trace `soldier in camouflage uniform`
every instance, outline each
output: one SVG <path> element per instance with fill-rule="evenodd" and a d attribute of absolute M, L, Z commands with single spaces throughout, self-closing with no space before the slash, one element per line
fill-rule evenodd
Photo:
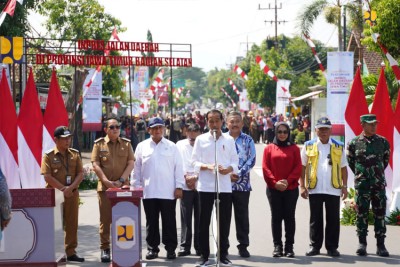
<path fill-rule="evenodd" d="M 377 122 L 375 114 L 367 114 L 360 117 L 361 124 L 363 128 L 363 132 L 348 143 L 347 156 L 349 166 L 354 174 L 355 192 L 355 200 L 357 208 L 357 216 L 356 223 L 359 240 L 359 246 L 356 252 L 358 255 L 363 256 L 367 254 L 366 248 L 367 246 L 366 238 L 368 230 L 368 215 L 371 202 L 375 221 L 374 225 L 375 235 L 377 242 L 377 255 L 384 257 L 390 256 L 384 244 L 386 229 L 385 221 L 386 205 L 386 194 L 385 190 L 386 184 L 385 176 L 384 172 L 389 162 L 390 152 L 390 146 L 388 141 L 383 137 L 376 134 Z"/>

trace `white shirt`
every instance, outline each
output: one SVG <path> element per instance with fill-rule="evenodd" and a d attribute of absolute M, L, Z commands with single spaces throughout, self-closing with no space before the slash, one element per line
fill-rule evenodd
<path fill-rule="evenodd" d="M 317 179 L 317 183 L 315 189 L 308 189 L 310 194 L 325 194 L 339 196 L 341 195 L 341 189 L 336 189 L 332 187 L 331 176 L 332 171 L 332 167 L 329 163 L 328 154 L 330 154 L 330 150 L 332 142 L 330 138 L 328 144 L 322 144 L 318 137 L 317 142 L 318 156 Z M 302 165 L 305 166 L 307 165 L 308 158 L 306 154 L 306 146 L 304 145 L 301 151 L 301 155 Z M 341 160 L 341 168 L 342 168 L 348 165 L 345 152 L 343 149 Z"/>
<path fill-rule="evenodd" d="M 174 143 L 164 138 L 157 144 L 150 138 L 139 143 L 135 152 L 135 173 L 133 182 L 135 187 L 140 186 L 144 186 L 143 195 L 144 200 L 153 198 L 162 199 L 174 199 L 174 192 L 176 188 L 183 188 L 185 183 L 184 178 L 182 158 L 179 153 L 178 149 Z"/>
<path fill-rule="evenodd" d="M 194 146 L 192 156 L 192 160 L 195 168 L 195 172 L 199 172 L 199 178 L 197 188 L 199 192 L 216 192 L 215 179 L 215 170 L 200 170 L 201 164 L 215 164 L 215 147 L 216 145 L 217 157 L 217 165 L 221 165 L 225 168 L 231 166 L 233 169 L 233 173 L 237 173 L 239 160 L 236 150 L 234 139 L 228 134 L 222 134 L 215 143 L 212 133 L 208 132 L 197 137 Z M 230 174 L 224 175 L 218 173 L 219 181 L 219 192 L 230 193 L 232 192 L 232 186 L 230 178 Z"/>
<path fill-rule="evenodd" d="M 184 139 L 177 142 L 176 145 L 179 151 L 182 158 L 183 164 L 183 173 L 185 174 L 188 172 L 195 172 L 194 169 L 191 158 L 193 149 L 193 146 L 191 146 L 188 139 Z M 182 188 L 185 190 L 190 190 L 185 183 L 184 187 Z"/>

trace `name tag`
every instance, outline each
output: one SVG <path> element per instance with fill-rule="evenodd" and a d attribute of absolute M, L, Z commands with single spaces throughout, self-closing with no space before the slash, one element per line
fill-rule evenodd
<path fill-rule="evenodd" d="M 130 191 L 126 192 L 117 192 L 116 196 L 119 197 L 132 197 L 132 192 L 128 192 Z"/>

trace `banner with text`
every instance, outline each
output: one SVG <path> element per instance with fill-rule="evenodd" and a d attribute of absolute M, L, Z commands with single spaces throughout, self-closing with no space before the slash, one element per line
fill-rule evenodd
<path fill-rule="evenodd" d="M 82 131 L 102 131 L 102 72 L 99 72 L 95 77 L 94 81 L 91 84 L 86 94 L 83 99 L 83 118 Z M 84 83 L 84 86 L 89 83 L 90 80 L 94 73 L 95 69 L 90 69 L 86 79 Z M 84 88 L 81 90 L 84 91 Z"/>
<path fill-rule="evenodd" d="M 354 72 L 354 52 L 328 52 L 327 65 L 327 115 L 333 124 L 344 125 L 344 115 L 348 99 L 348 94 L 351 84 L 353 80 Z M 343 135 L 344 133 L 344 126 L 343 127 Z"/>
<path fill-rule="evenodd" d="M 277 82 L 276 91 L 276 103 L 275 110 L 276 114 L 281 114 L 285 116 L 286 116 L 286 107 L 290 105 L 290 104 L 289 100 L 291 96 L 290 94 L 289 87 L 291 82 L 292 81 L 288 80 L 279 79 Z"/>
<path fill-rule="evenodd" d="M 138 114 L 141 112 L 147 113 L 148 112 L 147 105 L 148 101 L 151 97 L 151 92 L 149 88 L 150 87 L 149 76 L 149 68 L 145 66 L 137 66 L 136 68 L 135 66 L 134 77 L 133 86 L 134 90 L 132 92 L 132 99 L 137 99 L 141 101 L 141 103 L 139 104 L 135 104 L 134 107 L 133 114 Z"/>

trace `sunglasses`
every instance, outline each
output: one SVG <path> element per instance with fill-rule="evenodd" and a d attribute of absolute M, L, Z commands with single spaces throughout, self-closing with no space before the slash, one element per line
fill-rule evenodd
<path fill-rule="evenodd" d="M 107 127 L 112 130 L 117 129 L 117 130 L 121 128 L 120 127 L 119 125 L 114 125 Z"/>
<path fill-rule="evenodd" d="M 288 134 L 288 131 L 277 131 L 278 134 Z"/>
<path fill-rule="evenodd" d="M 328 164 L 331 165 L 332 165 L 331 153 L 330 155 L 329 153 L 327 157 L 328 159 Z"/>

